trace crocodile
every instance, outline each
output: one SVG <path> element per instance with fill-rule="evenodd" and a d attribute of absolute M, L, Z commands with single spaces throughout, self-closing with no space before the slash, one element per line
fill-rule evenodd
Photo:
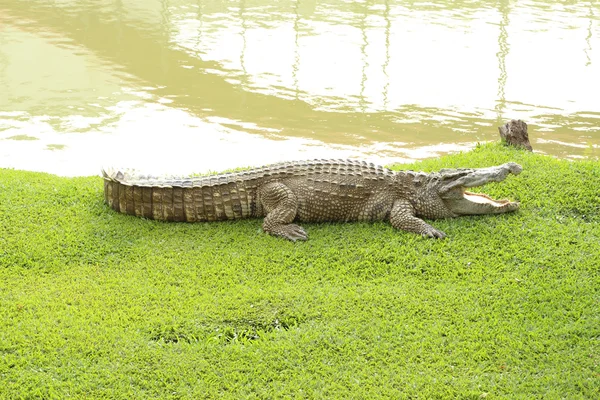
<path fill-rule="evenodd" d="M 435 219 L 470 215 L 507 213 L 519 209 L 519 203 L 507 200 L 495 200 L 484 194 L 473 193 L 465 189 L 502 181 L 510 174 L 518 175 L 523 167 L 512 162 L 486 168 L 443 169 L 438 172 L 395 171 L 370 163 L 351 160 L 312 160 L 279 163 L 243 171 L 188 178 L 145 176 L 130 170 L 103 169 L 105 201 L 113 209 L 122 213 L 158 220 L 195 222 L 229 220 L 264 217 L 262 228 L 267 233 L 293 241 L 308 239 L 306 231 L 294 222 L 308 222 L 389 221 L 394 228 L 433 238 L 443 238 L 447 235 L 420 218 Z"/>

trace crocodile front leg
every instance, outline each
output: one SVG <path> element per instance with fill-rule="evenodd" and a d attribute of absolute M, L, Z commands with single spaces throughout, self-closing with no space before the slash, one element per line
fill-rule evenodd
<path fill-rule="evenodd" d="M 398 200 L 394 202 L 390 215 L 390 222 L 394 228 L 423 235 L 423 236 L 433 238 L 442 238 L 446 237 L 446 234 L 430 225 L 421 219 L 415 216 L 415 210 L 408 200 Z"/>
<path fill-rule="evenodd" d="M 258 193 L 261 204 L 266 214 L 263 224 L 263 230 L 272 235 L 281 237 L 295 242 L 297 240 L 308 240 L 307 234 L 302 227 L 292 223 L 297 214 L 297 197 L 285 184 L 278 182 L 271 182 L 260 187 Z"/>

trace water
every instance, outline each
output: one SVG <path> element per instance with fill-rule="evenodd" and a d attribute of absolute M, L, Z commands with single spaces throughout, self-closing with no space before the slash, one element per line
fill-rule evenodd
<path fill-rule="evenodd" d="M 130 167 L 157 173 L 199 172 L 295 159 L 318 158 L 362 158 L 382 163 L 401 162 L 469 149 L 478 142 L 498 139 L 497 127 L 513 117 L 526 120 L 535 151 L 566 158 L 597 158 L 600 154 L 600 2 L 500 1 L 485 3 L 466 1 L 242 1 L 150 0 L 1 0 L 0 5 L 0 166 L 72 175 L 96 175 L 103 164 Z"/>

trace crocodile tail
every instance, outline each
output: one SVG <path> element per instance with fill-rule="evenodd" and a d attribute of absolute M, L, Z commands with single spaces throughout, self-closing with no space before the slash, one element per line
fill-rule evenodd
<path fill-rule="evenodd" d="M 121 213 L 158 220 L 195 222 L 200 221 L 211 221 L 246 218 L 254 215 L 256 206 L 253 188 L 247 188 L 243 181 L 220 181 L 211 176 L 204 179 L 162 179 L 142 177 L 132 171 L 107 168 L 102 170 L 104 181 L 105 202 L 112 208 Z"/>
<path fill-rule="evenodd" d="M 134 215 L 151 218 L 152 205 L 146 202 L 146 208 L 144 200 L 148 200 L 148 192 L 145 197 L 141 187 L 133 185 L 129 182 L 129 174 L 124 170 L 109 168 L 102 168 L 102 176 L 104 179 L 104 191 L 105 201 L 110 207 L 119 212 L 126 214 Z"/>

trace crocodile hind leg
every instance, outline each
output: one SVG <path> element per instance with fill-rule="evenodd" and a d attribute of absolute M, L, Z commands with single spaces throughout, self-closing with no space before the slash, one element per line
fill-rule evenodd
<path fill-rule="evenodd" d="M 285 184 L 278 182 L 270 182 L 260 187 L 258 192 L 260 201 L 266 215 L 263 224 L 263 230 L 272 235 L 281 237 L 295 242 L 297 240 L 307 240 L 308 236 L 302 227 L 292 223 L 297 214 L 297 197 Z"/>

